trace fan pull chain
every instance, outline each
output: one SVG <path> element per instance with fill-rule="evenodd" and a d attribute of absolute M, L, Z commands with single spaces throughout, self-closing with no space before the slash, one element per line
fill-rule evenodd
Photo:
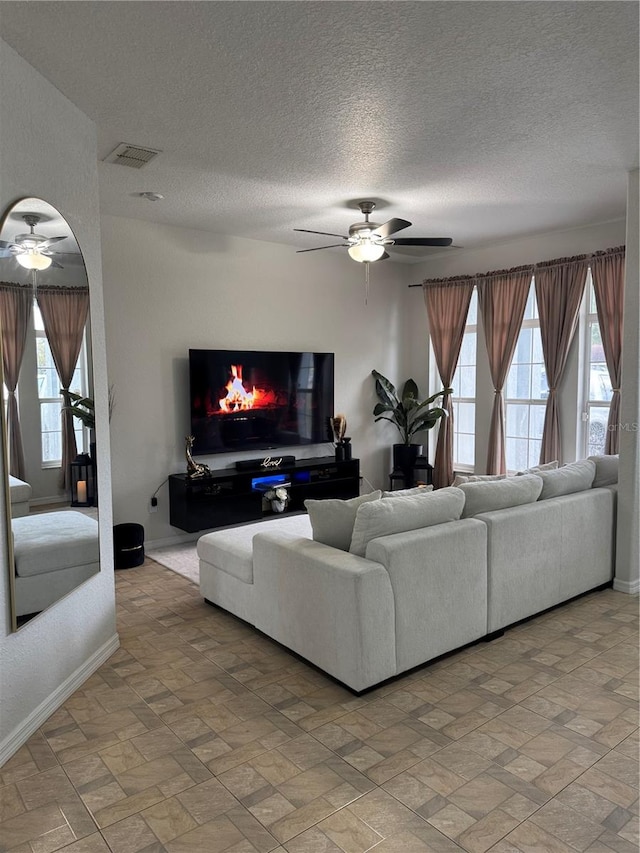
<path fill-rule="evenodd" d="M 369 281 L 370 283 L 369 274 L 369 269 L 370 265 L 368 261 L 364 263 L 365 269 L 365 305 L 369 304 L 368 303 L 369 293 Z"/>

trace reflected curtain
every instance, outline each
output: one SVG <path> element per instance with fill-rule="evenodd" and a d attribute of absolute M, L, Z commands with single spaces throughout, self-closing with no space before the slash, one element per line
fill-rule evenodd
<path fill-rule="evenodd" d="M 617 454 L 619 449 L 621 360 L 622 350 L 625 260 L 625 247 L 619 247 L 605 252 L 595 253 L 591 260 L 591 270 L 595 295 L 597 312 L 605 358 L 613 390 L 610 407 L 604 454 Z"/>
<path fill-rule="evenodd" d="M 546 407 L 540 458 L 540 464 L 561 459 L 561 436 L 557 397 L 557 393 L 561 383 L 569 350 L 578 322 L 579 309 L 583 294 L 589 262 L 589 256 L 578 257 L 547 262 L 536 266 L 535 285 L 544 361 L 549 390 Z"/>
<path fill-rule="evenodd" d="M 428 318 L 430 336 L 441 381 L 446 389 L 451 386 L 459 357 L 470 303 L 475 282 L 473 276 L 423 283 L 423 290 Z M 434 463 L 433 479 L 435 488 L 445 487 L 453 483 L 453 410 L 450 395 L 444 394 L 442 405 L 449 416 L 440 420 Z"/>
<path fill-rule="evenodd" d="M 504 402 L 502 392 L 513 357 L 521 327 L 534 269 L 530 266 L 487 274 L 478 278 L 478 297 L 491 375 L 494 387 L 494 399 L 491 419 L 486 474 L 506 474 L 505 425 Z"/>
<path fill-rule="evenodd" d="M 20 422 L 16 393 L 33 301 L 33 291 L 30 285 L 23 285 L 4 282 L 0 284 L 0 321 L 2 333 L 4 380 L 8 390 L 7 413 L 8 446 L 9 458 L 9 473 L 21 479 L 25 479 L 25 464 Z"/>
<path fill-rule="evenodd" d="M 89 306 L 89 294 L 87 288 L 66 287 L 43 287 L 38 289 L 37 298 L 52 355 L 62 386 L 64 405 L 68 405 L 70 401 L 67 393 L 70 387 L 82 344 Z M 76 458 L 77 448 L 74 431 L 73 416 L 70 412 L 63 410 L 61 414 L 62 436 L 62 464 L 59 482 L 61 487 L 70 489 L 70 463 Z"/>

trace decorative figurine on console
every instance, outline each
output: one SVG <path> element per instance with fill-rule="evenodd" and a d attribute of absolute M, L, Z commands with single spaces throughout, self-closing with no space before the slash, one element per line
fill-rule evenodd
<path fill-rule="evenodd" d="M 211 474 L 210 468 L 206 464 L 200 463 L 196 463 L 191 452 L 195 439 L 193 435 L 185 437 L 186 446 L 185 450 L 186 454 L 187 468 L 187 476 L 191 479 L 195 479 L 205 477 Z"/>
<path fill-rule="evenodd" d="M 350 460 L 352 456 L 351 438 L 345 435 L 347 426 L 346 417 L 342 414 L 336 414 L 333 418 L 329 418 L 329 424 L 335 448 L 335 455 L 336 461 L 343 461 Z"/>

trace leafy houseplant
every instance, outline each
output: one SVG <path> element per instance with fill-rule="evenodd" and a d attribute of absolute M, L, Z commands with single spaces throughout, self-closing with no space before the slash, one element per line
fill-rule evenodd
<path fill-rule="evenodd" d="M 394 446 L 394 467 L 409 468 L 415 463 L 415 458 L 421 453 L 421 446 L 412 444 L 411 439 L 416 433 L 433 428 L 441 418 L 447 416 L 446 409 L 436 406 L 431 406 L 438 398 L 452 392 L 451 388 L 444 388 L 424 400 L 420 400 L 418 387 L 413 379 L 407 379 L 400 393 L 391 381 L 374 369 L 371 373 L 375 379 L 376 393 L 380 402 L 376 404 L 373 413 L 376 421 L 387 420 L 395 425 L 400 435 L 401 443 Z M 400 448 L 411 448 L 411 450 L 400 450 Z"/>
<path fill-rule="evenodd" d="M 63 410 L 70 412 L 75 417 L 79 419 L 85 427 L 91 430 L 95 430 L 95 408 L 93 398 L 83 396 L 73 392 L 61 389 L 65 403 Z"/>

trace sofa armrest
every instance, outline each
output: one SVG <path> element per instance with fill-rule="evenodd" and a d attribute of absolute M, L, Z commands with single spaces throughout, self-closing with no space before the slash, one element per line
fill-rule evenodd
<path fill-rule="evenodd" d="M 254 537 L 254 582 L 256 597 L 256 627 L 355 690 L 360 691 L 394 675 L 396 671 L 394 606 L 392 589 L 387 571 L 380 564 L 305 538 L 282 537 L 277 534 L 263 533 Z"/>
<path fill-rule="evenodd" d="M 487 633 L 487 541 L 485 525 L 474 519 L 462 519 L 412 531 L 385 536 L 371 541 L 367 549 L 367 557 L 384 565 L 388 571 L 393 590 L 396 613 L 396 654 L 399 673 L 480 638 Z"/>

